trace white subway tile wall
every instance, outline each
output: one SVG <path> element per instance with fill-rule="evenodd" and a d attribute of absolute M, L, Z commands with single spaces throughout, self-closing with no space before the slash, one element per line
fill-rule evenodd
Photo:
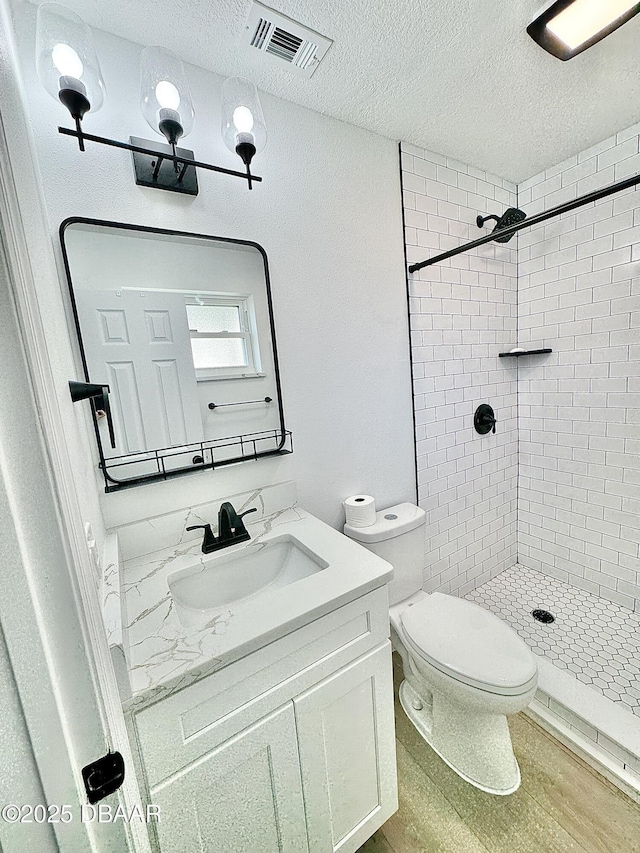
<path fill-rule="evenodd" d="M 463 595 L 517 562 L 636 611 L 640 609 L 640 190 L 630 189 L 520 233 L 508 244 L 488 244 L 409 276 L 410 313 L 419 503 L 427 512 L 424 587 Z M 408 144 L 402 144 L 402 178 L 408 263 L 416 262 L 479 236 L 476 214 L 499 213 L 514 205 L 531 215 L 640 171 L 639 124 L 516 186 L 507 181 Z M 480 402 L 492 403 L 498 418 L 496 435 L 480 436 L 473 431 L 473 412 Z M 516 346 L 553 348 L 553 354 L 500 360 L 498 353 Z"/>
<path fill-rule="evenodd" d="M 640 190 L 630 189 L 518 234 L 518 318 L 520 346 L 552 346 L 551 354 L 518 359 L 519 459 L 518 562 L 630 609 L 640 610 Z M 634 127 L 519 185 L 517 205 L 531 215 L 640 171 L 639 125 Z"/>
<path fill-rule="evenodd" d="M 516 239 L 508 244 L 490 244 L 411 275 L 409 285 L 419 504 L 427 512 L 424 589 L 464 594 L 516 563 L 517 431 L 516 394 L 516 366 L 499 359 L 498 354 L 516 343 Z M 472 167 L 404 143 L 401 148 L 403 195 L 408 263 L 416 262 L 484 234 L 495 223 L 491 222 L 481 231 L 475 223 L 477 214 L 502 214 L 507 207 L 516 205 L 516 186 Z M 496 433 L 480 436 L 473 428 L 474 411 L 480 403 L 491 403 L 497 416 Z"/>

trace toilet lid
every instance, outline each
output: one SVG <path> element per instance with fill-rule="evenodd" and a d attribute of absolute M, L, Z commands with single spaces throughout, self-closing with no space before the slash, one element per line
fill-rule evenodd
<path fill-rule="evenodd" d="M 537 667 L 534 655 L 513 629 L 492 613 L 469 601 L 440 593 L 432 593 L 414 605 L 406 607 L 401 614 L 402 627 L 413 650 L 434 667 L 458 680 L 492 692 L 507 694 L 519 694 L 536 680 Z"/>

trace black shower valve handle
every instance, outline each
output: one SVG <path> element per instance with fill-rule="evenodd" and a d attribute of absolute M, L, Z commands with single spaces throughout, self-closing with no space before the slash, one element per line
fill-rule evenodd
<path fill-rule="evenodd" d="M 477 432 L 482 435 L 486 435 L 490 431 L 495 435 L 496 429 L 496 422 L 497 420 L 493 408 L 487 404 L 481 404 L 476 410 L 474 417 L 474 427 Z"/>
<path fill-rule="evenodd" d="M 479 422 L 483 425 L 490 427 L 495 435 L 496 427 L 496 420 L 495 415 L 486 412 L 479 418 Z"/>

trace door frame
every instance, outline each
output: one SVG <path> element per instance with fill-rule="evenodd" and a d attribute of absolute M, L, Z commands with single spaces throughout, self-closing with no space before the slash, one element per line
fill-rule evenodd
<path fill-rule="evenodd" d="M 14 815 L 16 806 L 23 804 L 45 803 L 45 797 L 32 748 L 3 634 L 0 626 L 0 712 L 2 723 L 0 730 L 0 746 L 3 758 L 3 771 L 0 775 L 0 804 L 14 804 Z M 37 847 L 39 853 L 57 853 L 58 847 L 52 826 L 45 823 L 34 823 L 27 827 L 0 819 L 0 849 L 5 853 L 23 853 L 25 846 L 25 837 L 28 831 L 30 847 Z"/>
<path fill-rule="evenodd" d="M 60 851 L 89 850 L 98 853 L 121 853 L 127 849 L 142 853 L 151 851 L 145 824 L 81 823 L 79 807 L 87 801 L 80 769 L 110 749 L 122 752 L 127 770 L 119 798 L 128 808 L 141 802 L 128 735 L 99 602 L 99 584 L 88 549 L 64 431 L 56 382 L 50 363 L 30 251 L 44 257 L 47 272 L 58 278 L 52 244 L 46 225 L 31 134 L 27 125 L 8 0 L 0 0 L 0 86 L 3 95 L 0 123 L 0 262 L 6 269 L 6 283 L 0 287 L 0 303 L 5 315 L 5 333 L 0 336 L 0 362 L 3 366 L 5 400 L 0 399 L 0 523 L 2 527 L 2 551 L 9 560 L 0 573 L 0 620 L 36 763 L 48 803 L 70 804 L 75 820 L 54 826 Z"/>

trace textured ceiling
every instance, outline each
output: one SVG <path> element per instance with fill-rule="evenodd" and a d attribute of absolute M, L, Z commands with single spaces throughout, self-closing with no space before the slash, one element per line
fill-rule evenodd
<path fill-rule="evenodd" d="M 185 61 L 227 76 L 239 74 L 250 77 L 261 90 L 389 137 L 422 146 L 518 182 L 640 120 L 640 76 L 636 67 L 640 15 L 574 60 L 562 62 L 545 53 L 526 35 L 525 28 L 539 8 L 542 0 L 265 0 L 270 6 L 333 39 L 334 44 L 311 79 L 301 78 L 254 50 L 239 45 L 251 0 L 62 0 L 79 12 L 91 25 L 142 44 L 160 44 L 177 52 Z"/>

